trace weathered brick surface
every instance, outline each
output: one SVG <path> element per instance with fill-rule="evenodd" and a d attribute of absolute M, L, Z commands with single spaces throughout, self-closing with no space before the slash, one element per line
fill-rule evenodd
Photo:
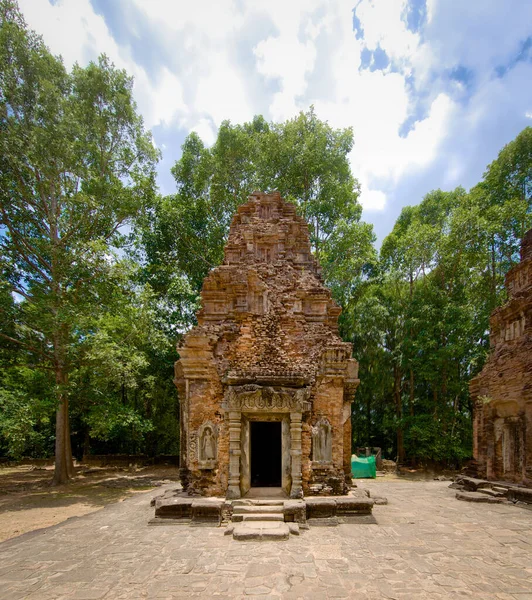
<path fill-rule="evenodd" d="M 474 454 L 477 464 L 478 475 L 493 480 L 504 480 L 532 485 L 532 229 L 524 237 L 521 247 L 521 261 L 507 273 L 506 282 L 509 298 L 507 303 L 493 312 L 490 319 L 490 337 L 491 353 L 483 371 L 470 382 L 470 392 L 474 406 Z"/>
<path fill-rule="evenodd" d="M 256 192 L 239 209 L 232 222 L 223 264 L 210 272 L 204 282 L 197 326 L 186 335 L 180 347 L 175 379 L 181 403 L 181 469 L 183 486 L 191 493 L 237 497 L 249 489 L 249 422 L 255 420 L 276 420 L 282 422 L 283 488 L 294 498 L 304 493 L 343 494 L 349 487 L 351 447 L 350 408 L 358 382 L 358 364 L 351 356 L 351 345 L 341 341 L 336 322 L 341 311 L 322 282 L 319 266 L 311 253 L 307 223 L 297 215 L 294 206 L 282 200 L 278 193 L 264 194 Z"/>

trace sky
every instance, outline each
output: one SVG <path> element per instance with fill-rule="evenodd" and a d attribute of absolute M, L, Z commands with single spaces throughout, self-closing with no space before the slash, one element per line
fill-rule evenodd
<path fill-rule="evenodd" d="M 317 116 L 336 128 L 353 127 L 355 144 L 349 158 L 354 176 L 360 181 L 363 219 L 373 224 L 379 242 L 390 232 L 403 206 L 417 204 L 432 189 L 470 188 L 480 180 L 485 169 L 507 143 L 532 122 L 532 0 L 59 0 L 18 0 L 28 25 L 42 35 L 51 52 L 61 55 L 67 67 L 86 64 L 103 53 L 135 78 L 134 93 L 137 105 L 163 156 L 158 169 L 158 184 L 163 195 L 176 191 L 170 169 L 180 155 L 184 137 L 195 130 L 209 146 L 214 142 L 219 125 L 224 119 L 240 124 L 261 113 L 267 120 L 283 121 L 314 105 Z"/>

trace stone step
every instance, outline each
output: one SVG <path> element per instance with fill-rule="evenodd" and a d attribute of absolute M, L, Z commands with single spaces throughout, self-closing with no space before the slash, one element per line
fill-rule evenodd
<path fill-rule="evenodd" d="M 282 512 L 278 513 L 255 513 L 240 515 L 243 517 L 243 521 L 284 521 L 284 516 Z"/>
<path fill-rule="evenodd" d="M 478 492 L 457 492 L 455 497 L 459 500 L 471 502 L 488 503 L 501 503 L 505 502 L 505 498 L 495 497 Z"/>
<path fill-rule="evenodd" d="M 283 522 L 261 521 L 253 521 L 251 522 L 242 522 L 235 525 L 233 532 L 233 539 L 241 541 L 278 541 L 287 540 L 290 535 L 290 530 L 287 524 Z"/>
<path fill-rule="evenodd" d="M 488 488 L 483 488 L 478 490 L 478 493 L 482 493 L 483 494 L 494 497 L 505 497 L 506 493 L 505 493 Z"/>
<path fill-rule="evenodd" d="M 273 499 L 269 500 L 265 499 L 238 499 L 232 501 L 232 505 L 234 506 L 283 506 L 285 500 L 277 500 Z"/>
<path fill-rule="evenodd" d="M 274 513 L 283 514 L 283 506 L 281 505 L 238 505 L 233 507 L 233 514 L 267 514 Z"/>
<path fill-rule="evenodd" d="M 284 514 L 280 512 L 276 513 L 253 513 L 237 514 L 233 513 L 231 520 L 233 523 L 237 523 L 245 521 L 284 521 Z"/>

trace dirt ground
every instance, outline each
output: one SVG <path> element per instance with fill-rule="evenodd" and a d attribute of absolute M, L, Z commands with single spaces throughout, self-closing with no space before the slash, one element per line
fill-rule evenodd
<path fill-rule="evenodd" d="M 118 502 L 139 491 L 145 491 L 172 481 L 178 481 L 178 471 L 176 467 L 158 466 L 124 468 L 116 467 L 76 467 L 76 477 L 68 484 L 55 487 L 51 486 L 53 467 L 39 468 L 29 465 L 0 468 L 0 542 L 27 532 L 57 524 L 71 517 L 81 516 L 98 510 L 111 503 Z"/>

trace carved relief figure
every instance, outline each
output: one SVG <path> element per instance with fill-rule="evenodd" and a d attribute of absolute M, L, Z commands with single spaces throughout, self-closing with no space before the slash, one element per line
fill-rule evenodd
<path fill-rule="evenodd" d="M 198 435 L 198 456 L 200 468 L 213 468 L 216 460 L 216 435 L 213 424 L 207 421 L 199 428 Z"/>
<path fill-rule="evenodd" d="M 321 419 L 312 429 L 313 462 L 328 462 L 332 461 L 332 435 L 331 426 L 327 419 Z"/>
<path fill-rule="evenodd" d="M 214 460 L 215 456 L 215 447 L 214 440 L 211 428 L 207 427 L 203 432 L 202 447 L 202 456 L 203 460 Z"/>

